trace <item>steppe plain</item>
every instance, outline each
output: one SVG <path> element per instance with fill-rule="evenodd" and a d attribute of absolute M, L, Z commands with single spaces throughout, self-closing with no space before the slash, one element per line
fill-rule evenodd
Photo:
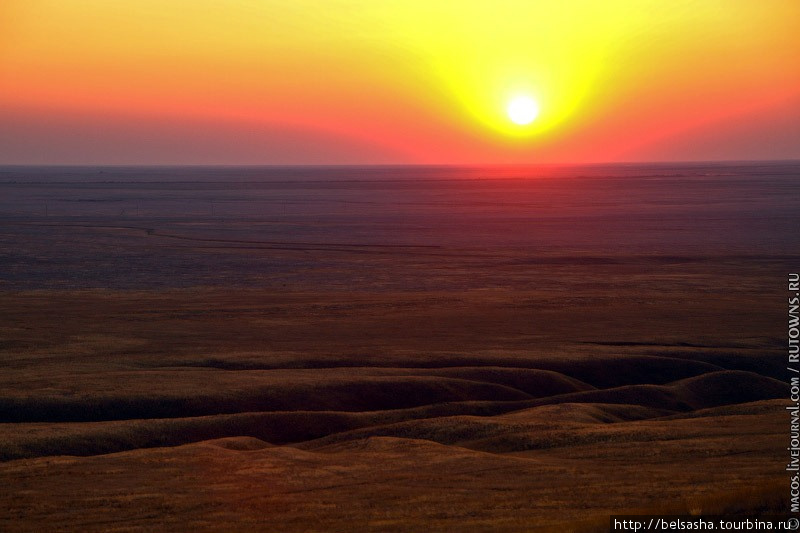
<path fill-rule="evenodd" d="M 657 211 L 604 209 L 620 186 L 595 181 L 591 196 L 572 181 L 539 186 L 508 180 L 488 185 L 445 184 L 486 200 L 486 204 L 456 200 L 394 212 L 353 197 L 343 204 L 302 213 L 297 198 L 279 197 L 264 217 L 236 215 L 243 205 L 222 199 L 199 214 L 166 216 L 140 197 L 103 183 L 78 187 L 83 214 L 50 198 L 46 214 L 7 211 L 0 224 L 4 266 L 0 330 L 0 529 L 4 531 L 259 531 L 282 532 L 377 531 L 603 531 L 610 515 L 635 512 L 754 513 L 785 511 L 788 499 L 787 450 L 789 424 L 785 342 L 787 273 L 799 263 L 790 202 L 744 209 L 728 200 L 690 208 L 681 198 Z M 31 200 L 38 185 L 7 180 L 3 188 Z M 501 207 L 492 194 L 517 200 L 526 191 L 540 202 Z M 663 201 L 663 196 L 638 189 L 645 197 Z"/>

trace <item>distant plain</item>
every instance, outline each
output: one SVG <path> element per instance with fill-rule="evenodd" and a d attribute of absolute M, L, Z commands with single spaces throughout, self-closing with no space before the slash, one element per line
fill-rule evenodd
<path fill-rule="evenodd" d="M 397 167 L 248 168 L 0 167 L 0 481 L 1 531 L 321 531 L 600 531 L 611 513 L 641 512 L 785 511 L 787 497 L 786 274 L 800 266 L 800 165 L 789 163 L 717 164 L 515 168 Z"/>

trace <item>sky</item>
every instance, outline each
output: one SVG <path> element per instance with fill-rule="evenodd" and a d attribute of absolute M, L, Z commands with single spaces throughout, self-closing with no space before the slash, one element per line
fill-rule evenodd
<path fill-rule="evenodd" d="M 0 164 L 489 164 L 780 159 L 800 159 L 800 1 L 794 0 L 559 0 L 459 0 L 1 0 L 0 5 Z M 508 109 L 516 98 L 534 107 L 521 125 Z"/>

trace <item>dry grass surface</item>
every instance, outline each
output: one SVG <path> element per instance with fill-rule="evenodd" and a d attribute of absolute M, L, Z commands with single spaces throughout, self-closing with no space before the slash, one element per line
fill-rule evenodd
<path fill-rule="evenodd" d="M 703 265 L 531 264 L 509 260 L 493 272 L 510 288 L 471 288 L 423 291 L 234 289 L 33 291 L 0 293 L 2 371 L 0 383 L 0 525 L 1 531 L 264 531 L 277 532 L 386 531 L 498 532 L 602 530 L 610 513 L 673 509 L 703 512 L 753 511 L 785 504 L 786 389 L 781 341 L 778 276 L 768 264 L 732 264 L 712 269 Z M 479 267 L 405 258 L 392 268 L 456 279 L 481 272 Z M 371 268 L 388 268 L 391 257 L 372 260 Z"/>

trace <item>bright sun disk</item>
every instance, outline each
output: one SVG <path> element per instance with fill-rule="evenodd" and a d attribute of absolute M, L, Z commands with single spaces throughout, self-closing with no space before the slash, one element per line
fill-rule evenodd
<path fill-rule="evenodd" d="M 510 101 L 507 107 L 507 113 L 512 122 L 519 125 L 526 125 L 531 123 L 539 114 L 539 108 L 536 102 L 528 96 L 518 96 Z"/>

